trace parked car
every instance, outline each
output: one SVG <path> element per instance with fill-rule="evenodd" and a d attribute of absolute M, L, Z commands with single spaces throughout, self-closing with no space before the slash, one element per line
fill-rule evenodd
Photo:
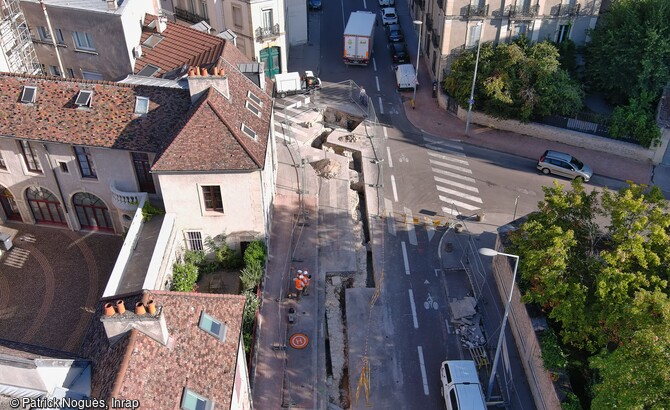
<path fill-rule="evenodd" d="M 389 41 L 394 42 L 401 42 L 404 40 L 404 36 L 400 25 L 398 24 L 392 24 L 387 26 L 387 36 Z"/>
<path fill-rule="evenodd" d="M 541 171 L 546 175 L 553 174 L 564 176 L 573 179 L 581 179 L 585 182 L 588 182 L 592 176 L 592 169 L 580 161 L 576 158 L 569 154 L 551 150 L 547 150 L 540 158 L 537 165 L 537 169 Z"/>
<path fill-rule="evenodd" d="M 381 8 L 382 18 L 382 20 L 384 25 L 394 24 L 398 24 L 398 19 L 396 11 L 396 9 L 392 7 Z"/>
<path fill-rule="evenodd" d="M 379 0 L 379 5 L 383 7 L 395 6 L 395 0 Z"/>
<path fill-rule="evenodd" d="M 309 8 L 315 10 L 319 10 L 322 8 L 322 4 L 321 0 L 308 0 Z"/>
<path fill-rule="evenodd" d="M 389 45 L 391 52 L 392 60 L 394 64 L 410 63 L 410 58 L 406 43 L 390 43 Z"/>
<path fill-rule="evenodd" d="M 443 361 L 440 367 L 441 389 L 441 394 L 444 400 L 447 410 L 486 410 L 486 404 L 482 388 L 479 380 L 478 373 L 475 363 L 470 360 L 456 360 L 452 361 Z"/>

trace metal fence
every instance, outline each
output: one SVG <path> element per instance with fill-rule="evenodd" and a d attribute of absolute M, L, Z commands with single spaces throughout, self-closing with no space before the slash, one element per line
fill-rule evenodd
<path fill-rule="evenodd" d="M 546 116 L 541 119 L 541 123 L 561 128 L 574 130 L 580 132 L 587 133 L 604 137 L 611 138 L 608 132 L 609 117 L 581 113 L 575 116 L 575 118 L 570 118 L 556 115 Z"/>

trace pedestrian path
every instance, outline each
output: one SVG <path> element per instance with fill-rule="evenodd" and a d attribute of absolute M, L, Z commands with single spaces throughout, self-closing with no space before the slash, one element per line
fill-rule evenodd
<path fill-rule="evenodd" d="M 430 149 L 427 153 L 436 186 L 438 197 L 442 204 L 441 209 L 444 215 L 457 216 L 463 213 L 473 213 L 482 207 L 483 203 L 476 185 L 476 180 L 473 176 L 466 156 L 463 151 L 463 147 L 459 142 L 447 141 L 428 136 L 424 136 L 425 147 Z"/>

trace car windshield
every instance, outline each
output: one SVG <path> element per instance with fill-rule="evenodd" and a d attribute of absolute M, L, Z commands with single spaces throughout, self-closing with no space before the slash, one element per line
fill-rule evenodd
<path fill-rule="evenodd" d="M 570 162 L 576 167 L 576 168 L 581 170 L 583 168 L 584 164 L 576 158 L 574 157 L 573 156 Z"/>

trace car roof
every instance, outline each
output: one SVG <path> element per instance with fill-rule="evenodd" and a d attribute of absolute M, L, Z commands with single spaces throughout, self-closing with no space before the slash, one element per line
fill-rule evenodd
<path fill-rule="evenodd" d="M 386 7 L 388 8 L 383 8 L 382 11 L 384 14 L 388 14 L 391 13 L 395 14 L 396 11 L 395 8 L 391 7 Z"/>
<path fill-rule="evenodd" d="M 443 366 L 444 365 L 448 366 L 453 379 L 453 383 L 473 383 L 478 384 L 479 380 L 477 370 L 473 361 L 469 360 L 451 360 L 443 362 Z"/>
<path fill-rule="evenodd" d="M 404 51 L 406 50 L 406 44 L 401 42 L 397 42 L 395 43 L 391 43 L 391 46 L 397 50 Z"/>
<path fill-rule="evenodd" d="M 387 26 L 388 30 L 392 31 L 395 30 L 401 30 L 401 26 L 398 24 L 391 24 Z"/>
<path fill-rule="evenodd" d="M 456 393 L 460 407 L 464 409 L 475 410 L 485 410 L 486 408 L 480 384 L 460 384 L 455 386 Z"/>
<path fill-rule="evenodd" d="M 568 162 L 572 160 L 572 156 L 569 154 L 557 151 L 551 150 L 547 150 L 545 156 L 563 160 L 568 161 Z"/>

